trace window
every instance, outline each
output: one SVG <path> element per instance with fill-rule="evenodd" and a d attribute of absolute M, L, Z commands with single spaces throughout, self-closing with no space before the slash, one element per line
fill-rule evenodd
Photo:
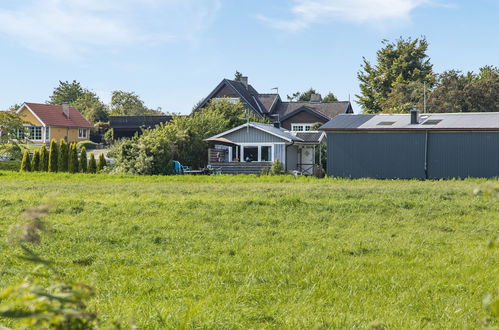
<path fill-rule="evenodd" d="M 45 139 L 46 141 L 50 141 L 50 127 L 47 126 L 45 129 Z"/>
<path fill-rule="evenodd" d="M 79 128 L 78 133 L 78 138 L 88 138 L 88 130 L 86 129 Z"/>
<path fill-rule="evenodd" d="M 292 124 L 291 127 L 292 129 L 290 130 L 298 132 L 309 131 L 311 130 L 312 124 Z"/>
<path fill-rule="evenodd" d="M 26 137 L 30 140 L 42 140 L 42 131 L 43 127 L 37 126 L 27 126 L 28 132 L 28 136 Z M 24 131 L 20 130 L 18 132 L 18 139 L 22 139 L 26 138 L 24 134 Z"/>
<path fill-rule="evenodd" d="M 377 125 L 384 126 L 389 126 L 394 124 L 396 122 L 390 121 L 382 121 L 378 123 L 377 124 Z"/>
<path fill-rule="evenodd" d="M 264 162 L 268 162 L 272 161 L 272 147 L 270 146 L 262 146 L 261 149 L 261 161 Z"/>
<path fill-rule="evenodd" d="M 246 146 L 245 145 L 243 153 L 243 157 L 244 161 L 249 162 L 258 161 L 258 147 Z"/>
<path fill-rule="evenodd" d="M 17 132 L 17 139 L 20 140 L 26 139 L 25 138 L 25 131 L 22 129 L 18 129 Z"/>
<path fill-rule="evenodd" d="M 218 102 L 224 100 L 229 102 L 233 104 L 236 104 L 240 102 L 240 98 L 236 97 L 217 97 L 212 99 L 213 101 Z"/>
<path fill-rule="evenodd" d="M 440 122 L 442 121 L 437 119 L 436 119 L 434 120 L 428 120 L 422 123 L 424 125 L 435 125 L 439 123 Z"/>

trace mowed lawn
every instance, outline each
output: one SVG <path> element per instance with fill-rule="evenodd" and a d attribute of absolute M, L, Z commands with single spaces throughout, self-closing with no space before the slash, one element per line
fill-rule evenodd
<path fill-rule="evenodd" d="M 102 175 L 26 174 L 0 172 L 0 287 L 19 282 L 34 266 L 17 258 L 21 251 L 5 243 L 7 228 L 18 221 L 24 209 L 41 204 L 49 195 L 54 207 L 46 219 L 51 229 L 33 249 L 42 256 L 52 261 L 71 278 L 93 286 L 97 292 L 88 307 L 104 320 L 118 320 L 126 326 L 136 325 L 140 328 L 169 328 L 181 325 L 188 314 L 192 328 L 366 328 L 375 324 L 393 328 L 480 328 L 486 315 L 481 299 L 489 292 L 496 292 L 499 282 L 499 251 L 487 249 L 488 242 L 499 233 L 499 201 L 472 194 L 475 188 L 499 185 L 497 180 L 487 183 L 483 180 L 447 181 L 397 181 L 313 179 L 286 177 L 217 176 L 209 177 L 147 177 Z M 16 326 L 8 321 L 0 319 L 0 324 Z"/>

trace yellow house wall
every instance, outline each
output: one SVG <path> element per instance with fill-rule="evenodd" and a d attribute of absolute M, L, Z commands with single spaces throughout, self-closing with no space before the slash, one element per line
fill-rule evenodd
<path fill-rule="evenodd" d="M 59 141 L 66 138 L 67 136 L 67 142 L 71 143 L 74 142 L 80 142 L 78 141 L 88 140 L 88 138 L 78 138 L 78 128 L 55 127 L 54 127 L 50 127 L 50 138 Z"/>
<path fill-rule="evenodd" d="M 42 123 L 25 107 L 23 107 L 19 113 L 22 116 L 23 120 L 27 122 L 32 125 L 42 126 Z"/>

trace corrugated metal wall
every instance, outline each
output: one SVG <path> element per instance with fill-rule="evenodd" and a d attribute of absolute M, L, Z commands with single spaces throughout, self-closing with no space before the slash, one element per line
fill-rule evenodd
<path fill-rule="evenodd" d="M 363 178 L 361 177 L 382 178 L 425 178 L 424 164 L 425 142 L 425 133 L 405 133 L 401 134 L 387 133 L 328 133 L 328 160 L 327 169 L 328 175 L 340 177 Z"/>
<path fill-rule="evenodd" d="M 263 143 L 270 142 L 268 143 L 279 142 L 283 142 L 286 141 L 276 136 L 251 127 L 249 128 L 243 128 L 237 131 L 228 134 L 224 136 L 226 138 L 234 142 L 239 143 Z"/>
<path fill-rule="evenodd" d="M 426 178 L 425 167 L 425 154 L 426 136 L 425 132 L 342 133 L 338 132 L 332 132 L 328 134 L 328 175 L 343 177 L 359 178 L 363 177 L 382 178 Z M 492 177 L 499 176 L 499 132 L 428 132 L 428 141 L 427 154 L 428 168 L 427 177 L 437 179 L 441 178 Z"/>
<path fill-rule="evenodd" d="M 428 178 L 454 178 L 477 177 L 490 177 L 499 176 L 499 132 L 455 132 L 449 133 L 441 132 L 429 133 L 428 174 Z"/>

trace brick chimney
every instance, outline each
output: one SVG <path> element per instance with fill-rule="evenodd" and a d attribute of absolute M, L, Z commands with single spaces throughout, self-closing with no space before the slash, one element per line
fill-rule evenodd
<path fill-rule="evenodd" d="M 312 94 L 310 100 L 310 102 L 322 102 L 322 99 L 321 94 L 320 94 L 316 93 L 318 94 Z"/>
<path fill-rule="evenodd" d="M 243 83 L 247 90 L 248 88 L 248 78 L 247 76 L 243 76 L 240 78 L 240 82 Z"/>
<path fill-rule="evenodd" d="M 70 107 L 68 103 L 63 103 L 62 106 L 63 112 L 69 120 L 70 115 L 69 114 L 69 109 Z"/>

